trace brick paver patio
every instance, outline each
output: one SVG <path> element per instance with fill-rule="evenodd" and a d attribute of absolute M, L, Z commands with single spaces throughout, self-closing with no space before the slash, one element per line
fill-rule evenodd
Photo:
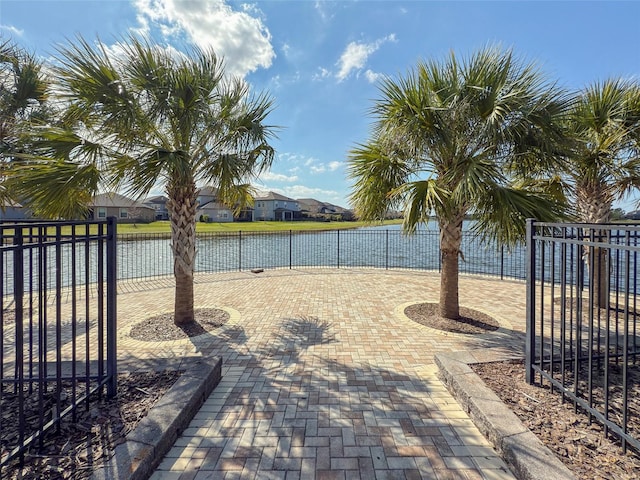
<path fill-rule="evenodd" d="M 127 327 L 152 315 L 172 310 L 173 288 L 160 282 L 149 284 L 149 290 L 124 292 L 119 295 L 119 353 L 125 359 L 159 356 L 214 355 L 223 357 L 223 379 L 157 469 L 151 479 L 392 479 L 513 479 L 504 463 L 439 381 L 433 361 L 435 353 L 462 350 L 477 350 L 474 355 L 509 356 L 522 351 L 525 314 L 525 284 L 463 275 L 460 280 L 460 304 L 491 313 L 507 328 L 485 336 L 443 335 L 413 322 L 401 314 L 404 304 L 438 300 L 439 278 L 434 272 L 310 269 L 269 271 L 261 273 L 228 273 L 198 277 L 195 306 L 224 308 L 233 314 L 231 320 L 218 331 L 188 341 L 152 343 L 130 339 Z"/>

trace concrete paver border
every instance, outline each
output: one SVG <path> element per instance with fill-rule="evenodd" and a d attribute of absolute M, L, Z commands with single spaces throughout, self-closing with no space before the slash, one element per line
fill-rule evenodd
<path fill-rule="evenodd" d="M 450 354 L 437 354 L 435 358 L 442 380 L 480 431 L 494 446 L 519 480 L 575 480 L 573 473 L 535 436 L 481 379 L 468 365 L 473 362 L 473 355 L 468 352 L 458 352 Z"/>
<path fill-rule="evenodd" d="M 182 359 L 180 369 L 184 371 L 176 382 L 158 401 L 132 432 L 127 435 L 125 442 L 117 446 L 109 462 L 94 471 L 91 480 L 143 480 L 149 477 L 181 433 L 188 425 L 210 394 L 221 380 L 222 358 L 193 357 Z"/>

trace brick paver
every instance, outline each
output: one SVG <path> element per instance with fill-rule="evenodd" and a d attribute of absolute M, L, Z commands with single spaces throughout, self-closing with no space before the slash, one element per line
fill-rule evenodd
<path fill-rule="evenodd" d="M 523 349 L 525 287 L 522 283 L 462 276 L 460 280 L 460 296 L 462 305 L 489 312 L 507 328 L 485 336 L 443 335 L 402 317 L 403 304 L 438 300 L 439 276 L 429 272 L 362 270 L 328 270 L 314 269 L 220 274 L 198 277 L 195 306 L 226 308 L 233 317 L 222 329 L 189 341 L 153 343 L 135 341 L 128 336 L 128 326 L 147 317 L 172 310 L 173 289 L 169 286 L 121 294 L 118 298 L 120 323 L 119 353 L 123 356 L 144 358 L 155 356 L 210 355 L 223 356 L 223 379 L 156 470 L 151 479 L 397 479 L 513 479 L 506 466 L 437 378 L 433 355 L 445 351 L 474 350 L 479 359 L 490 349 L 493 355 L 511 356 Z"/>

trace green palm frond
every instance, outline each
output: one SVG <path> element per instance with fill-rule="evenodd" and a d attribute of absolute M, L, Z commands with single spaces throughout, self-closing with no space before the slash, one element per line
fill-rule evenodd
<path fill-rule="evenodd" d="M 355 147 L 350 153 L 350 162 L 348 172 L 348 176 L 355 181 L 353 192 L 350 198 L 351 202 L 355 209 L 358 217 L 368 221 L 372 221 L 384 219 L 386 212 L 401 205 L 403 201 L 399 194 L 391 194 L 402 186 L 410 179 L 413 172 L 411 168 L 399 151 L 389 152 L 379 142 Z"/>
<path fill-rule="evenodd" d="M 526 219 L 534 218 L 540 221 L 557 221 L 566 218 L 564 210 L 564 204 L 558 202 L 550 193 L 541 190 L 537 193 L 533 193 L 531 188 L 519 188 L 511 185 L 505 186 L 496 185 L 488 189 L 474 211 L 476 222 L 473 227 L 474 231 L 482 234 L 482 238 L 488 242 L 494 242 L 498 245 L 512 246 L 524 242 L 526 230 Z"/>
<path fill-rule="evenodd" d="M 497 47 L 489 47 L 461 60 L 453 53 L 441 61 L 432 60 L 421 62 L 405 76 L 384 79 L 380 87 L 380 97 L 370 109 L 375 121 L 371 140 L 355 149 L 350 158 L 350 175 L 355 181 L 351 199 L 357 210 L 367 218 L 382 215 L 392 201 L 403 204 L 409 223 L 425 221 L 426 198 L 447 198 L 439 206 L 438 217 L 445 218 L 449 215 L 457 217 L 478 209 L 477 204 L 485 199 L 488 191 L 498 192 L 508 187 L 514 178 L 535 175 L 539 177 L 556 169 L 572 146 L 566 139 L 565 119 L 574 97 L 546 80 L 534 64 L 522 62 L 510 50 L 504 51 Z M 519 205 L 527 192 L 518 192 Z M 483 226 L 492 218 L 501 222 L 499 215 L 493 214 Z"/>
<path fill-rule="evenodd" d="M 595 209 L 588 207 L 587 203 L 591 203 L 595 206 L 608 204 L 627 195 L 638 187 L 637 180 L 640 176 L 640 150 L 637 143 L 640 133 L 640 116 L 638 108 L 640 104 L 640 84 L 630 80 L 614 78 L 594 83 L 582 91 L 570 112 L 568 123 L 571 135 L 577 140 L 577 147 L 567 158 L 565 170 L 575 183 L 575 202 L 577 211 L 588 212 Z"/>
<path fill-rule="evenodd" d="M 18 173 L 9 179 L 9 186 L 20 192 L 28 193 L 27 202 L 37 216 L 44 218 L 64 218 L 71 219 L 84 217 L 88 211 L 87 206 L 93 194 L 97 192 L 102 180 L 101 171 L 92 164 L 84 165 L 72 162 L 54 159 L 40 158 L 30 158 L 28 162 L 16 167 Z"/>
<path fill-rule="evenodd" d="M 420 224 L 427 224 L 431 215 L 435 213 L 441 215 L 447 211 L 449 200 L 451 193 L 441 187 L 435 179 L 425 180 L 407 183 L 390 193 L 392 197 L 396 196 L 404 200 L 406 205 L 404 213 L 403 230 L 407 233 L 413 233 Z"/>
<path fill-rule="evenodd" d="M 91 166 L 101 171 L 101 185 L 139 196 L 145 194 L 162 182 L 170 186 L 173 192 L 182 191 L 197 180 L 230 192 L 271 166 L 275 154 L 269 144 L 277 129 L 264 123 L 273 108 L 273 100 L 265 93 L 252 94 L 246 81 L 224 78 L 224 64 L 212 51 L 192 47 L 180 52 L 151 44 L 148 40 L 130 36 L 109 49 L 99 41 L 93 44 L 79 36 L 74 42 L 59 48 L 55 72 L 59 82 L 56 92 L 65 108 L 59 124 L 32 132 L 31 139 L 35 146 L 34 155 L 49 158 L 53 164 L 69 162 L 77 164 L 76 174 L 81 175 L 83 168 Z M 31 169 L 46 168 L 42 162 L 32 162 Z M 74 183 L 70 181 L 65 184 L 71 188 Z M 77 185 L 86 184 L 79 178 Z"/>

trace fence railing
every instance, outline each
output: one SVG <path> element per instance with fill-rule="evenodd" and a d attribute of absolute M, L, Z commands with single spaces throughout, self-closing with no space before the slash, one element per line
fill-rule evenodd
<path fill-rule="evenodd" d="M 548 382 L 552 390 L 558 390 L 563 401 L 568 400 L 604 426 L 605 434 L 612 433 L 619 437 L 624 449 L 629 445 L 640 450 L 640 352 L 638 294 L 640 225 L 594 225 L 542 223 L 530 221 L 527 227 L 527 320 L 526 365 L 527 380 L 533 384 L 538 377 L 542 383 Z"/>
<path fill-rule="evenodd" d="M 439 237 L 436 231 L 419 231 L 413 235 L 405 235 L 399 230 L 374 228 L 315 232 L 294 231 L 250 233 L 238 232 L 197 234 L 196 273 L 211 273 L 233 271 L 246 271 L 256 268 L 270 269 L 285 268 L 357 268 L 440 270 Z M 125 234 L 119 236 L 118 261 L 118 277 L 120 282 L 150 277 L 173 276 L 173 261 L 169 236 L 165 234 Z M 510 249 L 484 243 L 481 238 L 469 232 L 464 232 L 462 246 L 464 258 L 460 263 L 460 273 L 496 276 L 503 278 L 525 279 L 525 250 L 523 245 Z"/>
<path fill-rule="evenodd" d="M 21 456 L 32 445 L 43 440 L 45 432 L 52 428 L 59 428 L 64 417 L 75 416 L 77 408 L 84 403 L 88 407 L 92 394 L 113 396 L 116 392 L 116 219 L 99 222 L 58 222 L 0 223 L 0 352 L 2 367 L 0 371 L 0 469 L 13 459 Z"/>

